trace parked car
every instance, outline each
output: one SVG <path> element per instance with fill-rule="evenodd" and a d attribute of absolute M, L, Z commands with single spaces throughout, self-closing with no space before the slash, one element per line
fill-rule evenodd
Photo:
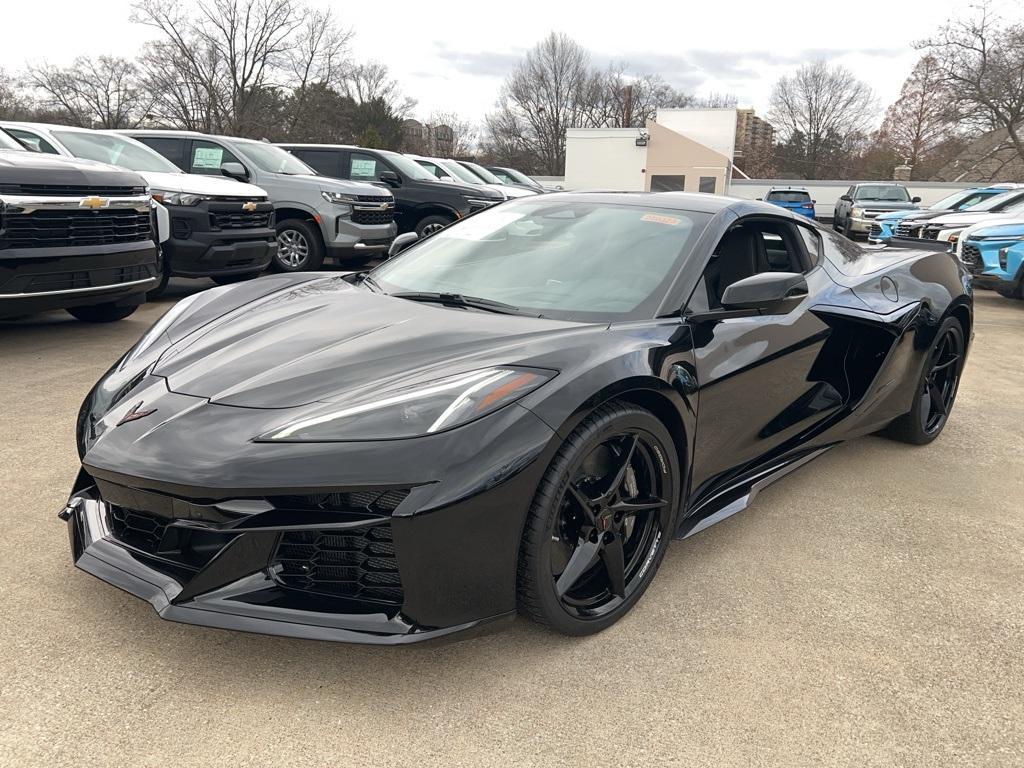
<path fill-rule="evenodd" d="M 541 184 L 525 174 L 515 169 L 507 167 L 489 166 L 484 166 L 494 175 L 507 184 L 518 184 L 534 190 L 539 193 L 548 192 Z"/>
<path fill-rule="evenodd" d="M 833 218 L 833 228 L 851 238 L 860 235 L 867 235 L 875 218 L 880 214 L 898 210 L 917 210 L 920 198 L 911 196 L 904 184 L 884 182 L 872 182 L 851 185 L 846 193 L 840 197 L 835 206 Z"/>
<path fill-rule="evenodd" d="M 812 219 L 815 219 L 815 202 L 805 187 L 780 187 L 772 186 L 768 191 L 763 199 L 767 202 L 794 212 Z"/>
<path fill-rule="evenodd" d="M 897 211 L 878 215 L 871 227 L 868 240 L 873 243 L 889 243 L 897 234 L 897 228 L 901 228 L 904 237 L 908 236 L 912 228 L 948 213 L 964 211 L 991 198 L 1021 186 L 1017 184 L 1002 184 L 981 188 L 974 188 L 956 191 L 923 210 L 915 211 Z"/>
<path fill-rule="evenodd" d="M 170 276 L 209 277 L 220 284 L 256 277 L 270 265 L 277 247 L 273 210 L 264 189 L 227 178 L 186 173 L 151 148 L 129 137 L 110 132 L 35 123 L 0 122 L 1 126 L 21 140 L 33 144 L 42 152 L 103 162 L 135 171 L 145 179 L 155 200 L 168 210 L 169 236 L 162 239 L 161 282 L 150 294 L 151 298 L 163 292 Z"/>
<path fill-rule="evenodd" d="M 414 160 L 441 181 L 456 181 L 475 186 L 485 186 L 500 193 L 505 199 L 528 196 L 536 193 L 517 186 L 510 186 L 500 182 L 494 183 L 486 181 L 463 164 L 456 160 L 420 156 L 411 154 L 406 156 Z"/>
<path fill-rule="evenodd" d="M 973 283 L 980 287 L 992 289 L 1009 298 L 1024 299 L 1024 219 L 1009 223 L 985 225 L 974 229 L 964 237 L 961 259 L 971 274 Z"/>
<path fill-rule="evenodd" d="M 532 186 L 506 182 L 481 165 L 471 161 L 455 160 L 458 165 L 472 173 L 484 183 L 491 185 L 499 185 L 500 190 L 504 192 L 509 198 L 527 196 L 539 193 Z"/>
<path fill-rule="evenodd" d="M 388 184 L 395 198 L 395 216 L 399 232 L 415 232 L 421 237 L 437 231 L 460 218 L 503 201 L 506 195 L 488 188 L 461 183 L 444 183 L 409 157 L 396 152 L 345 145 L 281 144 L 283 148 L 310 165 L 323 175 L 367 182 Z"/>
<path fill-rule="evenodd" d="M 254 184 L 266 190 L 274 210 L 278 249 L 272 261 L 274 269 L 284 272 L 318 270 L 328 257 L 347 264 L 360 264 L 385 253 L 395 237 L 394 198 L 387 189 L 376 185 L 338 180 L 321 175 L 294 156 L 272 144 L 249 139 L 204 134 L 188 131 L 131 130 L 123 132 L 151 147 L 180 168 L 190 173 L 229 177 Z"/>
<path fill-rule="evenodd" d="M 960 235 L 966 228 L 991 221 L 997 222 L 1001 219 L 1024 211 L 1024 188 L 1015 188 L 989 198 L 962 211 L 956 212 L 945 212 L 937 216 L 922 220 L 912 220 L 900 222 L 896 229 L 896 237 L 903 239 L 913 239 L 935 241 L 950 243 L 954 251 L 960 253 L 956 246 Z"/>
<path fill-rule="evenodd" d="M 420 241 L 367 274 L 277 276 L 190 296 L 176 306 L 91 390 L 79 413 L 77 438 L 81 468 L 63 511 L 75 565 L 151 603 L 162 618 L 244 631 L 395 646 L 497 625 L 520 611 L 556 631 L 577 636 L 599 632 L 624 617 L 653 581 L 671 540 L 687 538 L 745 508 L 760 489 L 848 439 L 878 431 L 915 446 L 936 440 L 951 417 L 972 336 L 973 304 L 962 265 L 940 252 L 905 251 L 900 258 L 864 248 L 780 207 L 706 194 L 593 193 L 544 195 L 507 201 Z"/>
<path fill-rule="evenodd" d="M 61 308 L 80 320 L 91 322 L 111 322 L 131 315 L 159 280 L 159 269 L 155 209 L 144 179 L 134 172 L 91 161 L 75 160 L 30 151 L 0 128 L 0 317 L 12 317 Z"/>

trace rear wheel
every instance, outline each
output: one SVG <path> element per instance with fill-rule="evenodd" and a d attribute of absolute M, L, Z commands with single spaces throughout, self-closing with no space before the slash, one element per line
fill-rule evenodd
<path fill-rule="evenodd" d="M 290 219 L 279 223 L 276 228 L 278 247 L 272 263 L 273 269 L 283 272 L 312 271 L 321 269 L 324 258 L 324 248 L 318 233 L 309 222 L 298 219 Z"/>
<path fill-rule="evenodd" d="M 128 317 L 138 309 L 138 305 L 120 306 L 110 303 L 67 308 L 66 311 L 78 320 L 93 323 L 104 323 L 117 321 Z"/>
<path fill-rule="evenodd" d="M 886 435 L 903 442 L 919 445 L 928 444 L 937 437 L 943 429 L 954 404 L 963 367 L 965 350 L 964 332 L 958 320 L 948 317 L 939 328 L 919 379 L 914 406 L 911 411 L 891 423 L 885 431 Z"/>
<path fill-rule="evenodd" d="M 584 420 L 565 441 L 550 465 L 534 498 L 521 545 L 518 578 L 519 603 L 522 609 L 535 620 L 567 635 L 586 635 L 605 629 L 623 616 L 637 602 L 654 577 L 673 532 L 679 471 L 673 440 L 661 422 L 652 413 L 631 404 L 615 403 L 604 405 Z"/>

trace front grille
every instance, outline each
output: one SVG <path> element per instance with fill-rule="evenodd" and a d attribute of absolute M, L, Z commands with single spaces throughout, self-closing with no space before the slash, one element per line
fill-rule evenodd
<path fill-rule="evenodd" d="M 271 211 L 258 212 L 211 212 L 210 217 L 212 227 L 216 229 L 242 230 L 247 229 L 264 229 L 270 226 Z"/>
<path fill-rule="evenodd" d="M 145 187 L 117 186 L 85 186 L 34 184 L 0 183 L 0 194 L 16 194 L 30 196 L 56 196 L 81 197 L 96 196 L 117 197 L 142 195 L 146 193 Z"/>
<path fill-rule="evenodd" d="M 409 489 L 392 489 L 383 491 L 367 491 L 341 492 L 307 495 L 271 497 L 269 500 L 276 508 L 294 510 L 308 510 L 365 513 L 377 515 L 390 515 L 410 493 Z"/>
<path fill-rule="evenodd" d="M 939 229 L 923 229 L 919 232 L 918 236 L 920 239 L 937 240 Z"/>
<path fill-rule="evenodd" d="M 171 520 L 148 512 L 133 510 L 118 506 L 110 505 L 109 521 L 114 537 L 126 544 L 147 553 L 155 554 L 166 532 L 167 527 Z"/>
<path fill-rule="evenodd" d="M 0 220 L 0 236 L 10 248 L 32 248 L 105 245 L 138 242 L 151 239 L 151 223 L 149 214 L 130 210 L 111 209 L 100 211 L 37 210 L 30 213 L 6 214 Z"/>
<path fill-rule="evenodd" d="M 366 210 L 355 208 L 351 216 L 353 223 L 364 225 L 389 225 L 394 219 L 394 210 L 391 208 L 381 211 L 373 210 Z"/>
<path fill-rule="evenodd" d="M 877 222 L 873 222 L 869 232 L 870 236 L 879 236 L 882 231 L 881 226 Z"/>
<path fill-rule="evenodd" d="M 379 204 L 389 204 L 393 202 L 393 196 L 365 195 L 356 195 L 356 199 L 360 202 L 365 202 Z"/>
<path fill-rule="evenodd" d="M 912 223 L 907 222 L 901 222 L 896 226 L 895 234 L 899 237 L 913 237 Z"/>
<path fill-rule="evenodd" d="M 337 531 L 325 530 L 292 531 L 283 533 L 275 555 L 276 577 L 283 586 L 310 592 L 315 592 L 353 599 L 400 605 L 404 598 L 390 525 L 378 525 Z"/>
<path fill-rule="evenodd" d="M 963 245 L 962 252 L 962 260 L 970 273 L 974 274 L 978 274 L 983 271 L 984 265 L 980 250 L 977 246 L 969 243 Z"/>
<path fill-rule="evenodd" d="M 104 287 L 144 280 L 154 276 L 152 265 L 138 264 L 97 270 L 47 273 L 32 276 L 23 292 L 28 293 L 36 293 Z"/>

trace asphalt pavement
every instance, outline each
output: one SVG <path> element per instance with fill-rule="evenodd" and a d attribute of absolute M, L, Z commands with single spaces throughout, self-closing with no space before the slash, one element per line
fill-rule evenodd
<path fill-rule="evenodd" d="M 521 618 L 500 633 L 441 646 L 381 649 L 250 635 L 163 622 L 147 604 L 72 568 L 64 525 L 55 518 L 75 477 L 74 415 L 93 382 L 175 299 L 209 283 L 174 281 L 171 298 L 148 305 L 123 322 L 91 327 L 58 312 L 0 325 L 0 766 L 526 766 L 1024 766 L 1024 304 L 979 292 L 975 342 L 950 423 L 935 444 L 917 449 L 872 436 L 839 447 L 762 492 L 750 509 L 684 542 L 674 542 L 649 592 L 629 616 L 602 634 L 582 640 L 559 637 Z"/>

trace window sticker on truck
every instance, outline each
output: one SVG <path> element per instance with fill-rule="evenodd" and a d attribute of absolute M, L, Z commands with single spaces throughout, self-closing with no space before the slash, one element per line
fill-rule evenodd
<path fill-rule="evenodd" d="M 198 168 L 218 168 L 222 165 L 223 149 L 219 148 L 196 147 L 194 150 L 193 167 Z"/>

